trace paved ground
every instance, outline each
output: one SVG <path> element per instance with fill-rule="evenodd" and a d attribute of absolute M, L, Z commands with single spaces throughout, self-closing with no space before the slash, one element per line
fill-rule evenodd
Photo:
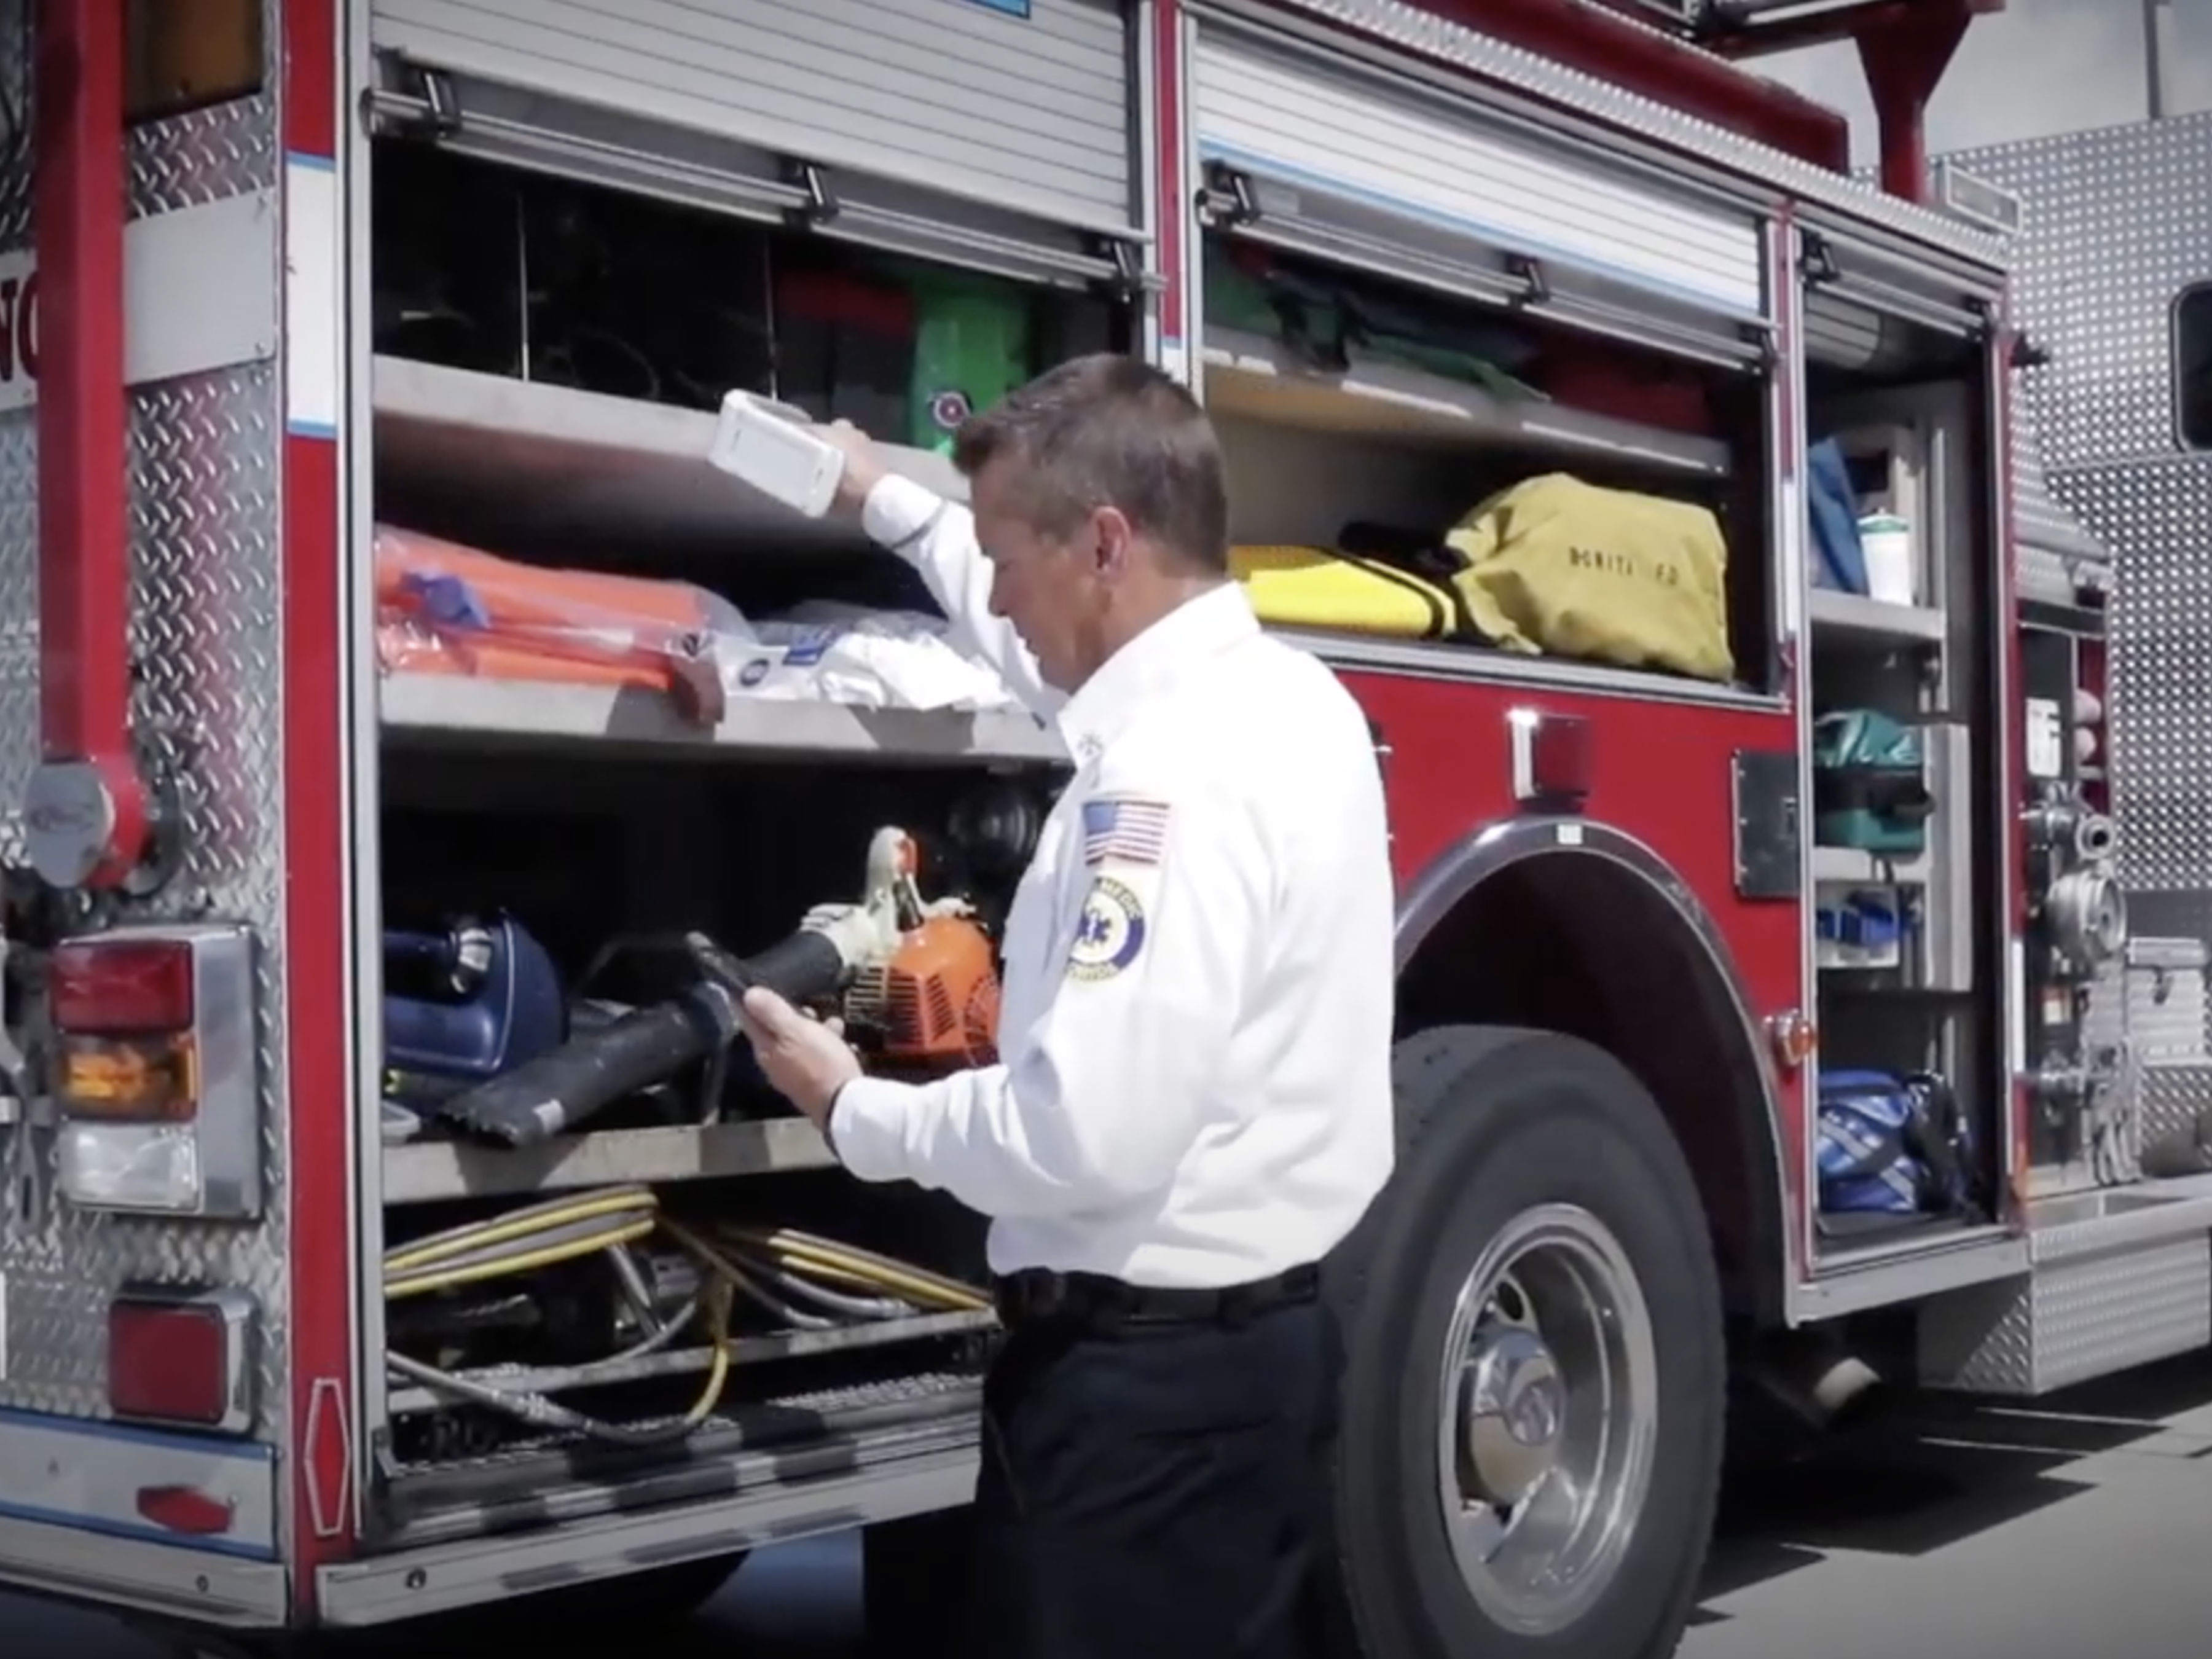
<path fill-rule="evenodd" d="M 2018 1408 L 1927 1408 L 1840 1455 L 1732 1486 L 1705 1595 L 1679 1659 L 2201 1659 L 2212 1650 L 2212 1361 L 2197 1360 Z M 794 1545 L 747 1565 L 689 1640 L 655 1647 L 654 1659 L 849 1659 L 856 1639 L 857 1561 L 848 1547 Z M 163 1659 L 163 1655 L 106 1621 L 0 1598 L 0 1655 L 8 1659 Z"/>

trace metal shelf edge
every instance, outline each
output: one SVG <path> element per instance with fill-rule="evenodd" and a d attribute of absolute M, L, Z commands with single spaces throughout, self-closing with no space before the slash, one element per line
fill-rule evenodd
<path fill-rule="evenodd" d="M 1948 631 L 1944 612 L 1934 609 L 1899 605 L 1827 589 L 1815 589 L 1809 594 L 1808 616 L 1814 627 L 1891 640 L 1941 643 Z"/>
<path fill-rule="evenodd" d="M 1355 358 L 1349 374 L 1329 374 L 1297 365 L 1287 352 L 1263 337 L 1232 330 L 1208 330 L 1201 355 L 1209 376 L 1208 407 L 1253 419 L 1290 425 L 1482 440 L 1558 452 L 1611 454 L 1683 471 L 1721 477 L 1729 471 L 1729 447 L 1722 443 L 1540 400 L 1521 407 L 1492 397 L 1478 386 L 1390 363 Z"/>
<path fill-rule="evenodd" d="M 842 514 L 811 520 L 713 466 L 706 459 L 718 423 L 714 411 L 635 400 L 542 382 L 379 355 L 371 376 L 378 498 L 428 529 L 445 525 L 465 542 L 495 523 L 503 541 L 554 556 L 590 549 L 633 547 L 641 541 L 712 558 L 757 556 L 775 550 L 865 549 L 868 544 L 859 526 Z M 966 483 L 945 457 L 904 446 L 883 442 L 878 448 L 889 468 L 951 500 L 966 500 Z"/>
<path fill-rule="evenodd" d="M 566 1136 L 537 1146 L 512 1149 L 454 1141 L 420 1141 L 383 1147 L 383 1200 L 388 1206 L 640 1182 L 668 1182 L 789 1172 L 830 1167 L 836 1160 L 818 1133 L 805 1120 L 794 1119 L 603 1132 Z"/>
<path fill-rule="evenodd" d="M 881 758 L 954 763 L 993 760 L 1053 762 L 1066 758 L 1058 732 L 1022 712 L 872 708 L 823 701 L 732 700 L 722 722 L 709 729 L 683 721 L 665 698 L 645 690 L 432 674 L 395 673 L 384 677 L 380 686 L 381 722 L 390 732 L 477 741 L 488 747 L 498 740 L 599 744 L 657 750 L 875 756 Z"/>
<path fill-rule="evenodd" d="M 538 439 L 586 449 L 696 462 L 714 478 L 723 479 L 733 497 L 748 501 L 760 512 L 797 516 L 737 480 L 711 469 L 706 459 L 718 421 L 715 414 L 676 404 L 652 403 L 547 383 L 380 354 L 373 361 L 373 407 L 378 421 L 490 433 L 517 439 Z M 877 446 L 890 471 L 923 484 L 948 499 L 965 499 L 966 481 L 946 457 L 910 446 L 879 441 Z"/>

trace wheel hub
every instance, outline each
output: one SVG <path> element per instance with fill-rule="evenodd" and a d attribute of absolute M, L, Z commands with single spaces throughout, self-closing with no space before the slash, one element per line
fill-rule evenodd
<path fill-rule="evenodd" d="M 1437 1432 L 1438 1492 L 1449 1550 L 1474 1600 L 1496 1626 L 1538 1638 L 1569 1630 L 1605 1596 L 1625 1559 L 1651 1482 L 1658 1401 L 1656 1330 L 1635 1271 L 1618 1239 L 1594 1213 L 1577 1206 L 1547 1203 L 1514 1216 L 1484 1248 L 1464 1279 L 1446 1333 Z"/>
<path fill-rule="evenodd" d="M 1559 1368 L 1540 1335 L 1525 1328 L 1503 1326 L 1479 1333 L 1461 1377 L 1463 1475 L 1471 1496 L 1507 1508 L 1521 1504 L 1555 1467 L 1564 1415 L 1564 1401 Z"/>

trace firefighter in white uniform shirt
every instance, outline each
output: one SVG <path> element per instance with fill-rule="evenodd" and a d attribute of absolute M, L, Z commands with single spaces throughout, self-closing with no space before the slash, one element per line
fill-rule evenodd
<path fill-rule="evenodd" d="M 829 428 L 848 457 L 843 493 L 872 537 L 919 568 L 966 646 L 993 664 L 1041 716 L 1056 719 L 1076 765 L 1008 915 L 998 1064 L 921 1085 L 866 1078 L 839 1036 L 763 991 L 747 1000 L 748 1034 L 767 1076 L 824 1130 L 852 1175 L 940 1189 L 992 1219 L 988 1251 L 1008 1339 L 988 1380 L 968 1654 L 1036 1659 L 1261 1659 L 1302 1651 L 1297 1607 L 1315 1546 L 1320 1444 L 1334 1419 L 1338 1336 L 1315 1291 L 1317 1264 L 1357 1224 L 1392 1170 L 1393 894 L 1379 771 L 1364 716 L 1324 664 L 1263 633 L 1229 570 L 1223 459 L 1211 425 L 1182 387 L 1135 359 L 1103 355 L 1063 364 L 966 423 L 953 457 L 971 483 L 972 513 L 885 471 L 864 437 Z"/>

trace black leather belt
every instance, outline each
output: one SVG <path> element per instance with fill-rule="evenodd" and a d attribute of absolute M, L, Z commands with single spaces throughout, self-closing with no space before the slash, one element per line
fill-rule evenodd
<path fill-rule="evenodd" d="M 1219 1288 L 1176 1288 L 1139 1286 L 1103 1275 L 1030 1269 L 994 1279 L 994 1300 L 1001 1322 L 1008 1327 L 1052 1322 L 1093 1326 L 1125 1324 L 1239 1326 L 1273 1309 L 1315 1300 L 1319 1291 L 1319 1269 L 1309 1263 L 1267 1279 Z"/>

